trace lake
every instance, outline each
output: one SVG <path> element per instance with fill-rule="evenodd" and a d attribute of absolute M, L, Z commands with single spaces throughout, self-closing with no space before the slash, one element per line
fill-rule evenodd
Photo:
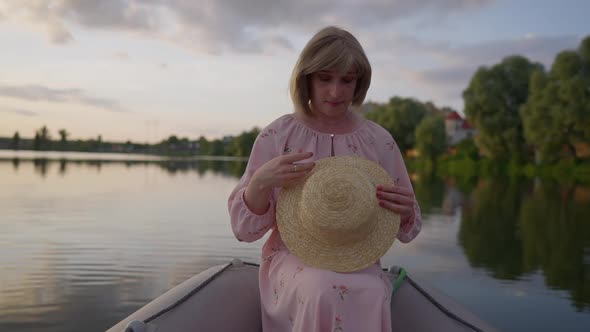
<path fill-rule="evenodd" d="M 245 167 L 245 162 L 221 160 L 168 161 L 147 157 L 109 156 L 105 162 L 100 154 L 82 155 L 71 153 L 63 155 L 0 151 L 0 303 L 0 331 L 103 331 L 169 289 L 208 267 L 225 263 L 235 257 L 258 263 L 262 242 L 240 243 L 232 236 L 227 211 L 227 198 Z M 423 212 L 423 231 L 413 242 L 406 244 L 396 242 L 382 260 L 384 266 L 399 265 L 443 291 L 503 331 L 587 331 L 590 326 L 590 187 L 572 183 L 555 183 L 522 179 L 439 179 L 415 175 L 412 180 Z"/>

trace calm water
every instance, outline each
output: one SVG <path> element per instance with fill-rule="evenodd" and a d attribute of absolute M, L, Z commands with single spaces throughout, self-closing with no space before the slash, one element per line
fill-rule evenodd
<path fill-rule="evenodd" d="M 257 262 L 262 242 L 247 244 L 237 242 L 231 233 L 226 208 L 226 199 L 244 168 L 245 163 L 224 161 L 170 162 L 112 160 L 108 162 L 81 159 L 76 161 L 13 160 L 5 151 L 0 153 L 0 331 L 103 331 L 167 290 L 210 266 L 225 263 L 234 257 Z M 415 189 L 424 213 L 423 231 L 415 241 L 406 245 L 396 242 L 382 261 L 384 265 L 401 265 L 417 276 L 430 282 L 504 331 L 588 331 L 590 324 L 590 188 L 577 185 L 497 179 L 463 181 L 415 178 Z"/>

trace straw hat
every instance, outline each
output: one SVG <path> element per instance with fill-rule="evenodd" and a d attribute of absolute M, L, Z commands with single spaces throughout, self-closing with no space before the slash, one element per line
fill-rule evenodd
<path fill-rule="evenodd" d="M 365 268 L 377 262 L 393 244 L 399 230 L 400 218 L 398 214 L 379 206 L 376 194 L 376 186 L 380 184 L 392 183 L 391 177 L 379 164 L 363 158 L 350 156 L 339 156 L 318 160 L 312 172 L 303 180 L 282 189 L 277 202 L 276 211 L 277 226 L 284 242 L 291 252 L 309 266 L 341 272 L 350 272 Z"/>

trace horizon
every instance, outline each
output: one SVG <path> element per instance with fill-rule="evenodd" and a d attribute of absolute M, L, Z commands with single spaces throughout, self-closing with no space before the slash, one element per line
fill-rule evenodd
<path fill-rule="evenodd" d="M 590 12 L 590 2 L 578 0 L 558 1 L 428 0 L 419 3 L 370 1 L 291 3 L 276 6 L 270 1 L 243 2 L 227 0 L 208 3 L 158 0 L 147 4 L 136 1 L 67 2 L 26 0 L 15 2 L 0 0 L 0 41 L 5 45 L 0 58 L 4 66 L 0 86 L 0 137 L 12 137 L 17 130 L 22 138 L 32 138 L 36 130 L 46 125 L 55 140 L 59 129 L 67 129 L 72 139 L 91 139 L 101 135 L 104 142 L 158 142 L 172 135 L 194 139 L 203 136 L 211 140 L 263 127 L 281 115 L 293 111 L 287 88 L 290 74 L 301 49 L 316 31 L 327 25 L 336 25 L 348 30 L 360 40 L 373 67 L 373 79 L 365 102 L 386 102 L 393 96 L 414 98 L 424 102 L 431 101 L 438 107 L 450 106 L 463 115 L 462 93 L 478 67 L 494 65 L 508 55 L 521 55 L 550 68 L 556 54 L 566 49 L 576 49 L 583 38 L 590 33 L 585 13 Z"/>

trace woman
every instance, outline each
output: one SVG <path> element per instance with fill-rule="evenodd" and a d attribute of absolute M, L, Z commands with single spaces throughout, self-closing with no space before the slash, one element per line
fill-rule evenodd
<path fill-rule="evenodd" d="M 228 204 L 233 232 L 238 240 L 252 242 L 261 238 L 271 229 L 271 234 L 264 246 L 259 275 L 263 329 L 269 331 L 391 331 L 390 303 L 391 285 L 383 274 L 379 262 L 365 269 L 349 273 L 339 273 L 307 266 L 287 249 L 276 226 L 275 205 L 281 187 L 303 178 L 314 168 L 314 161 L 331 156 L 354 155 L 378 162 L 393 178 L 395 183 L 384 183 L 376 188 L 380 206 L 400 214 L 401 222 L 398 240 L 408 242 L 415 238 L 421 227 L 420 211 L 400 152 L 391 135 L 379 125 L 364 118 L 358 109 L 364 101 L 371 79 L 371 67 L 362 47 L 352 34 L 336 27 L 327 27 L 318 32 L 304 48 L 292 73 L 290 91 L 295 109 L 294 113 L 281 116 L 262 130 L 255 143 L 244 175 L 229 197 Z"/>

